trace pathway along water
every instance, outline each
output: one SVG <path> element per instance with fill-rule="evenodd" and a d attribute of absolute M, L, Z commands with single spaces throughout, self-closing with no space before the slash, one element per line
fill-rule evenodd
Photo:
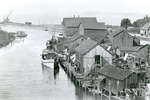
<path fill-rule="evenodd" d="M 42 67 L 40 60 L 40 55 L 42 50 L 45 46 L 45 44 L 46 40 L 50 39 L 50 37 L 49 33 L 41 30 L 37 28 L 33 29 L 29 28 L 6 26 L 7 27 L 3 27 L 3 29 L 14 31 L 19 30 L 23 30 L 29 35 L 23 40 L 18 40 L 14 41 L 15 43 L 4 48 L 0 49 L 0 100 L 100 100 L 100 96 L 92 96 L 91 94 L 84 92 L 73 84 L 67 76 L 62 68 L 56 69 L 58 70 L 53 70 L 49 68 L 45 67 Z"/>

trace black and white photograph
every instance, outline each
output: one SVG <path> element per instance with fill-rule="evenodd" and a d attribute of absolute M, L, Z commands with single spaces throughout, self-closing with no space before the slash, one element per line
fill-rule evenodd
<path fill-rule="evenodd" d="M 150 0 L 0 0 L 1 3 L 0 8 L 0 100 L 150 100 Z"/>

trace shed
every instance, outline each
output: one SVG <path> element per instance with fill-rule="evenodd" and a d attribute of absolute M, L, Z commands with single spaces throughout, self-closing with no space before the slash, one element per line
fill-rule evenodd
<path fill-rule="evenodd" d="M 137 75 L 134 73 L 132 71 L 119 68 L 113 65 L 106 65 L 100 69 L 99 72 L 100 74 L 106 77 L 105 81 L 103 86 L 104 86 L 105 89 L 109 90 L 109 88 L 111 88 L 111 92 L 115 94 L 116 94 L 120 91 L 121 91 L 126 88 L 130 88 L 135 86 L 136 88 L 137 82 Z"/>
<path fill-rule="evenodd" d="M 86 72 L 92 69 L 93 67 L 98 66 L 102 67 L 103 65 L 107 63 L 112 64 L 112 54 L 104 48 L 98 43 L 96 41 L 92 40 L 89 38 L 83 42 L 76 48 L 75 49 L 77 56 L 78 61 L 82 61 L 80 63 L 80 68 L 84 70 L 84 72 Z"/>

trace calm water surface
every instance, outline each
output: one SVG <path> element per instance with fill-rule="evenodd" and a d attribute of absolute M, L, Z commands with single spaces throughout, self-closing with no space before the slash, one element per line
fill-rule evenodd
<path fill-rule="evenodd" d="M 30 28 L 16 27 L 6 26 L 2 28 L 9 31 L 23 30 L 28 34 L 27 38 L 19 40 L 18 39 L 8 46 L 0 49 L 0 100 L 100 100 L 100 97 L 96 96 L 93 96 L 84 92 L 75 86 L 70 80 L 65 73 L 62 68 L 57 69 L 54 74 L 54 70 L 46 67 L 41 66 L 40 58 L 41 50 L 45 48 L 45 44 L 46 40 L 50 39 L 51 35 L 49 33 L 37 28 L 36 29 Z"/>

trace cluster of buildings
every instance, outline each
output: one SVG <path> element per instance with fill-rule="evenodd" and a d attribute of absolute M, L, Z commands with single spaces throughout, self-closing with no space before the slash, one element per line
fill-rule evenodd
<path fill-rule="evenodd" d="M 120 28 L 114 31 L 109 32 L 107 25 L 105 25 L 105 23 L 100 22 L 99 23 L 95 17 L 72 17 L 70 18 L 64 18 L 62 24 L 64 27 L 64 38 L 59 41 L 57 45 L 57 50 L 65 55 L 66 55 L 65 61 L 66 61 L 72 65 L 76 72 L 81 74 L 84 75 L 88 75 L 96 73 L 98 78 L 94 80 L 99 79 L 98 82 L 99 88 L 111 91 L 112 94 L 117 95 L 122 91 L 124 91 L 127 89 L 140 89 L 144 87 L 147 80 L 146 79 L 146 70 L 150 64 L 150 46 L 148 45 L 141 45 L 139 39 L 129 34 L 129 32 L 125 29 Z M 86 80 L 82 83 L 86 85 Z"/>

